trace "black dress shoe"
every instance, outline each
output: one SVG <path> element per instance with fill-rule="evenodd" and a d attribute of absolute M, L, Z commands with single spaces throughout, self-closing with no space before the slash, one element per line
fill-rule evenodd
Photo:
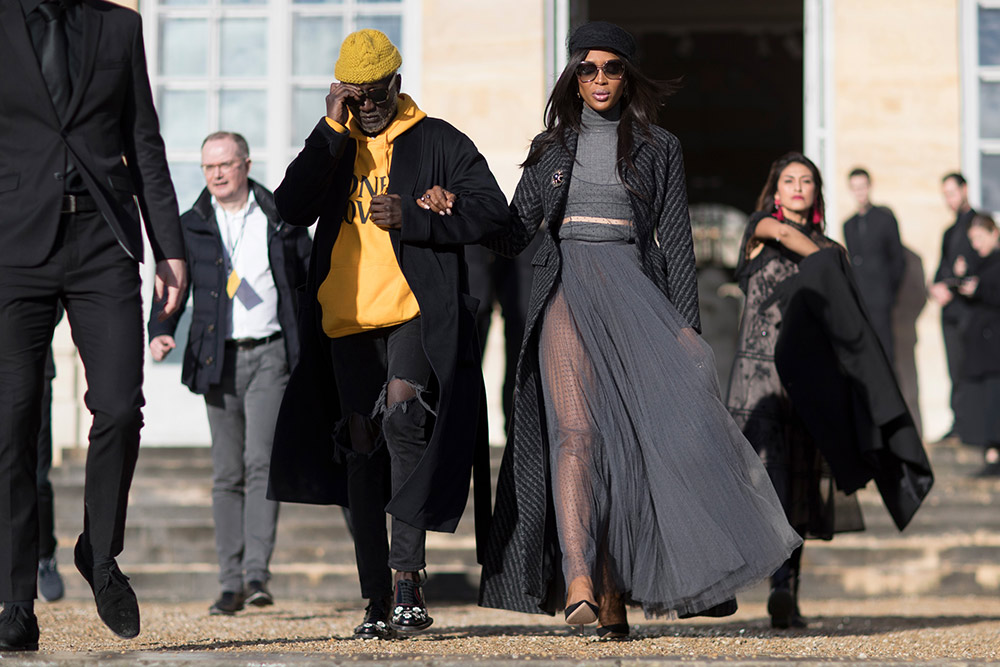
<path fill-rule="evenodd" d="M 39 631 L 36 616 L 30 612 L 15 606 L 8 606 L 0 614 L 0 652 L 7 651 L 38 651 Z"/>
<path fill-rule="evenodd" d="M 795 595 L 790 589 L 778 587 L 772 590 L 768 599 L 767 609 L 771 619 L 771 627 L 775 629 L 803 629 L 809 627 L 805 619 L 800 613 Z"/>
<path fill-rule="evenodd" d="M 396 632 L 389 624 L 389 610 L 391 606 L 391 598 L 371 600 L 367 606 L 363 622 L 354 629 L 354 637 L 363 640 L 386 640 L 396 637 Z"/>
<path fill-rule="evenodd" d="M 96 569 L 79 538 L 74 549 L 74 561 L 78 570 L 88 582 L 94 595 L 98 614 L 102 621 L 118 636 L 127 639 L 135 638 L 140 632 L 140 615 L 136 596 L 128 582 L 128 577 L 123 574 L 114 560 L 109 564 Z"/>
<path fill-rule="evenodd" d="M 245 599 L 245 603 L 257 607 L 266 607 L 274 604 L 274 600 L 264 583 L 257 581 L 251 581 L 246 585 Z"/>
<path fill-rule="evenodd" d="M 618 623 L 605 626 L 600 626 L 596 628 L 597 640 L 604 641 L 623 640 L 628 638 L 630 631 L 630 625 L 626 622 L 624 623 Z"/>
<path fill-rule="evenodd" d="M 433 619 L 429 614 L 422 595 L 422 588 L 419 582 L 407 579 L 401 579 L 396 582 L 392 613 L 389 623 L 393 630 L 403 633 L 414 633 L 424 630 L 432 625 Z"/>
<path fill-rule="evenodd" d="M 233 615 L 244 608 L 244 604 L 245 600 L 242 592 L 223 591 L 219 599 L 215 601 L 209 610 L 209 615 Z"/>
<path fill-rule="evenodd" d="M 599 611 L 597 605 L 587 600 L 581 600 L 566 607 L 564 611 L 564 616 L 567 623 L 571 625 L 584 625 L 596 622 Z"/>

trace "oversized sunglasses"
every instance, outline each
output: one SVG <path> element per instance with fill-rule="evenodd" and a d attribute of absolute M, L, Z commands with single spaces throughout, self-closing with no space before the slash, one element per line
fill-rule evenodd
<path fill-rule="evenodd" d="M 587 83 L 595 80 L 599 71 L 603 71 L 606 78 L 614 80 L 621 79 L 625 72 L 625 64 L 620 60 L 609 60 L 603 65 L 598 65 L 588 61 L 584 61 L 578 64 L 575 72 L 577 77 L 580 82 Z"/>
<path fill-rule="evenodd" d="M 359 106 L 363 106 L 366 100 L 371 100 L 375 105 L 383 103 L 389 98 L 391 85 L 390 86 L 371 89 L 372 90 L 361 90 L 359 98 L 355 100 L 350 98 L 347 100 L 349 105 Z"/>

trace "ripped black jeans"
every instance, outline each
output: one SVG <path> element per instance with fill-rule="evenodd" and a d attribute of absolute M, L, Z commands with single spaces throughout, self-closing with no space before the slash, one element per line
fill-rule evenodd
<path fill-rule="evenodd" d="M 349 502 L 362 596 L 368 600 L 392 595 L 392 570 L 415 572 L 425 568 L 425 532 L 393 517 L 391 524 L 391 548 L 387 534 L 385 505 L 409 477 L 423 455 L 433 427 L 436 402 L 432 371 L 422 348 L 419 316 L 401 325 L 331 339 L 332 362 L 343 416 L 336 433 L 338 452 L 347 461 Z"/>

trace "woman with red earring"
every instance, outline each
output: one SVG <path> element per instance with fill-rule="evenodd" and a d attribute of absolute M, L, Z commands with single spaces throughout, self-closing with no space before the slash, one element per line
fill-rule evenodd
<path fill-rule="evenodd" d="M 746 298 L 736 356 L 730 379 L 727 407 L 748 440 L 761 456 L 791 525 L 801 536 L 831 539 L 833 532 L 864 529 L 856 499 L 840 494 L 836 503 L 828 500 L 835 491 L 830 472 L 782 384 L 775 363 L 775 347 L 782 322 L 782 291 L 794 285 L 789 279 L 797 275 L 802 258 L 837 244 L 824 235 L 822 180 L 817 166 L 800 153 L 788 153 L 774 162 L 744 236 L 737 278 Z M 802 550 L 800 546 L 772 577 L 768 608 L 773 628 L 805 628 L 807 623 L 799 611 L 797 596 Z M 838 512 L 836 523 L 832 515 L 835 504 Z"/>

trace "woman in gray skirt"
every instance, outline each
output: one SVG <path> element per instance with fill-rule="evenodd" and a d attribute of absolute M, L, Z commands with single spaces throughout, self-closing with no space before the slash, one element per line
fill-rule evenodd
<path fill-rule="evenodd" d="M 513 237 L 491 247 L 504 254 L 517 254 L 545 224 L 543 243 L 535 257 L 532 295 L 518 369 L 511 428 L 500 474 L 490 538 L 483 558 L 481 605 L 550 615 L 563 608 L 569 624 L 599 623 L 598 636 L 615 639 L 628 635 L 626 604 L 641 605 L 647 616 L 733 613 L 735 592 L 771 574 L 801 542 L 787 522 L 762 464 L 721 403 L 712 351 L 700 337 L 695 268 L 681 151 L 677 138 L 653 124 L 667 90 L 644 76 L 634 66 L 635 42 L 630 34 L 614 25 L 597 21 L 580 27 L 570 39 L 570 62 L 555 85 L 547 108 L 547 130 L 535 139 L 510 208 L 519 223 Z"/>

